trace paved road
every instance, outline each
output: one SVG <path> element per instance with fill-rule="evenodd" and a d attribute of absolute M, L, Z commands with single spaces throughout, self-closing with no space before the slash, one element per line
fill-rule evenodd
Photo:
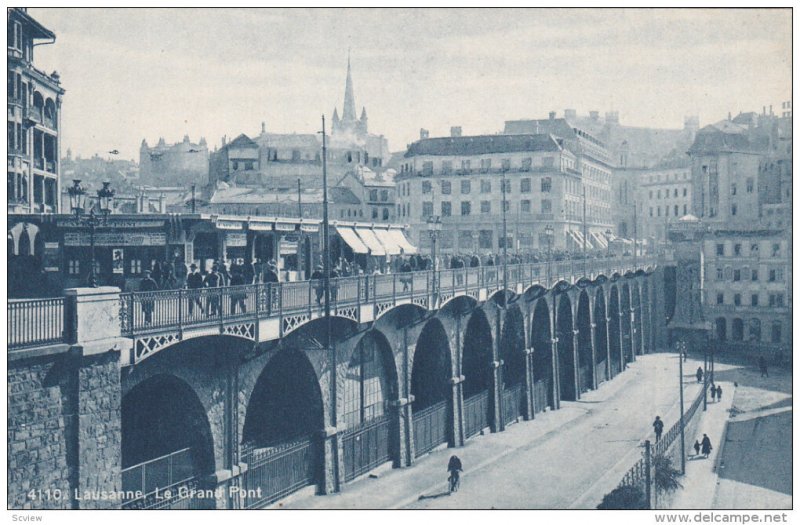
<path fill-rule="evenodd" d="M 607 490 L 604 486 L 616 486 L 621 477 L 614 471 L 625 470 L 638 458 L 640 441 L 652 431 L 651 423 L 656 414 L 662 416 L 668 429 L 677 419 L 677 359 L 668 354 L 641 357 L 626 373 L 634 376 L 626 387 L 602 402 L 593 402 L 591 393 L 580 402 L 564 404 L 581 407 L 583 414 L 557 432 L 523 446 L 514 453 L 464 476 L 459 492 L 451 496 L 428 498 L 409 504 L 409 508 L 486 508 L 509 509 L 516 508 L 537 509 L 594 508 Z M 690 360 L 686 365 L 686 406 L 700 389 L 692 380 L 690 372 L 698 366 Z"/>
<path fill-rule="evenodd" d="M 787 371 L 771 369 L 769 378 L 761 378 L 757 370 L 751 367 L 731 367 L 723 374 L 728 381 L 736 381 L 738 385 L 733 402 L 734 408 L 728 424 L 725 442 L 719 467 L 717 488 L 712 508 L 729 509 L 788 509 L 792 507 L 792 415 L 791 374 Z"/>

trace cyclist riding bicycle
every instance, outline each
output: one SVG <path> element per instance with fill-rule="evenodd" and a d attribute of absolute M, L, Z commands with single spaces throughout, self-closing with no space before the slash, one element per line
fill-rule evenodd
<path fill-rule="evenodd" d="M 461 461 L 456 455 L 452 455 L 450 459 L 447 467 L 449 474 L 449 492 L 452 493 L 457 491 L 460 483 L 459 476 L 459 472 L 463 471 Z"/>

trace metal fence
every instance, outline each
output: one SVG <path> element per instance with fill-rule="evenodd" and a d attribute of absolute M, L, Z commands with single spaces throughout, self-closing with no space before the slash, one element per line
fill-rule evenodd
<path fill-rule="evenodd" d="M 308 436 L 272 447 L 246 450 L 242 459 L 249 466 L 242 476 L 242 482 L 245 493 L 244 508 L 256 508 L 265 506 L 301 488 L 316 483 L 320 475 L 321 457 L 321 447 L 318 439 Z"/>
<path fill-rule="evenodd" d="M 34 299 L 15 301 L 9 301 L 7 313 L 8 332 L 7 339 L 7 345 L 9 349 L 13 349 L 39 345 L 60 343 L 64 341 L 64 297 L 56 298 Z"/>
<path fill-rule="evenodd" d="M 126 496 L 137 494 L 139 496 L 124 498 L 122 504 L 122 509 L 198 509 L 203 507 L 201 499 L 192 497 L 192 491 L 198 487 L 198 483 L 191 452 L 191 448 L 185 448 L 166 455 L 122 470 L 122 488 Z"/>

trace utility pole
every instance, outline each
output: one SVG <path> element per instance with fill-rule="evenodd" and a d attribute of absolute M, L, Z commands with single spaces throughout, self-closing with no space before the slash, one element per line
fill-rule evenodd
<path fill-rule="evenodd" d="M 299 228 L 296 252 L 297 270 L 298 279 L 304 277 L 302 268 L 304 264 L 303 255 L 304 240 L 303 235 L 303 227 L 300 223 Z M 297 181 L 298 213 L 298 216 L 301 222 L 303 217 L 302 211 L 301 190 L 301 181 L 298 176 Z"/>
<path fill-rule="evenodd" d="M 587 246 L 587 235 L 586 212 L 586 189 L 584 184 L 583 191 L 583 215 L 582 219 L 583 241 L 583 266 L 582 271 L 584 278 L 586 275 L 586 268 Z"/>
<path fill-rule="evenodd" d="M 637 237 L 637 207 L 635 201 L 632 208 L 634 208 L 633 212 L 633 235 L 634 239 L 633 250 L 633 254 L 634 272 L 638 264 L 637 263 L 638 242 Z"/>
<path fill-rule="evenodd" d="M 193 183 L 191 187 L 192 194 L 191 203 L 191 210 L 193 214 L 196 212 L 196 201 L 195 196 L 196 184 Z"/>
<path fill-rule="evenodd" d="M 323 234 L 324 296 L 325 304 L 324 308 L 325 324 L 325 347 L 329 355 L 330 370 L 337 370 L 336 352 L 332 345 L 332 331 L 330 311 L 331 292 L 330 281 L 330 268 L 331 264 L 330 257 L 329 224 L 327 176 L 327 144 L 324 114 L 322 120 L 322 164 L 323 186 Z M 338 492 L 339 470 L 338 446 L 333 446 L 334 483 L 335 482 L 334 490 Z M 330 385 L 331 400 L 337 399 L 336 380 L 331 380 Z M 331 425 L 335 428 L 338 424 L 335 403 L 331 415 Z"/>
<path fill-rule="evenodd" d="M 301 218 L 303 217 L 302 210 L 301 189 L 301 180 L 298 176 L 297 181 L 297 186 L 298 208 L 298 217 Z"/>

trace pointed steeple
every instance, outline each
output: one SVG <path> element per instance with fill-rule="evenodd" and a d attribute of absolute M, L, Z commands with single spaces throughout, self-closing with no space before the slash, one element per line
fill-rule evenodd
<path fill-rule="evenodd" d="M 338 124 L 339 120 L 338 111 L 335 107 L 332 118 L 332 121 L 337 124 Z"/>
<path fill-rule="evenodd" d="M 356 113 L 352 82 L 350 58 L 348 51 L 348 57 L 347 74 L 343 110 L 342 121 L 347 122 L 354 122 L 356 119 Z"/>

